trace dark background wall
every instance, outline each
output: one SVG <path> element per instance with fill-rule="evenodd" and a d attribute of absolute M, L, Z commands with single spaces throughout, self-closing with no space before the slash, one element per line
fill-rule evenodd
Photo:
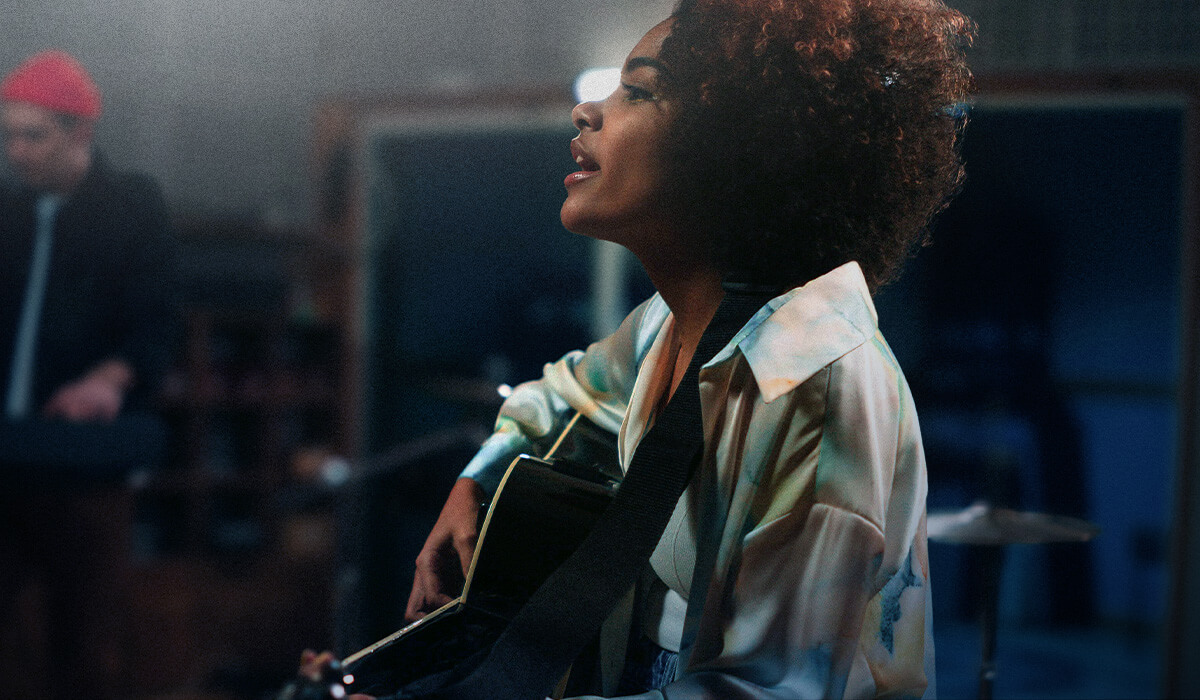
<path fill-rule="evenodd" d="M 1103 523 L 1105 534 L 1089 546 L 1086 558 L 1073 558 L 1079 546 L 1047 548 L 1012 587 L 1026 617 L 1156 620 L 1164 611 L 1166 538 L 1170 527 L 1169 496 L 1175 463 L 1177 392 L 1180 368 L 1180 313 L 1185 121 L 1184 105 L 1165 100 L 1092 99 L 1052 102 L 980 100 L 964 148 L 971 175 L 960 198 L 939 222 L 931 246 L 913 263 L 907 280 L 880 295 L 882 324 L 917 387 L 935 483 L 934 505 L 954 506 L 953 499 L 986 498 L 1020 508 L 1087 518 Z M 1002 471 L 1001 483 L 988 483 L 983 476 L 989 469 Z"/>

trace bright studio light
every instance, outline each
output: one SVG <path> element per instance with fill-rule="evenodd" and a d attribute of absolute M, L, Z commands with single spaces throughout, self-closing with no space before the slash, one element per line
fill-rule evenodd
<path fill-rule="evenodd" d="M 579 74 L 574 83 L 574 92 L 576 99 L 580 102 L 586 102 L 600 100 L 605 98 L 618 88 L 620 81 L 620 68 L 594 68 L 586 70 Z"/>

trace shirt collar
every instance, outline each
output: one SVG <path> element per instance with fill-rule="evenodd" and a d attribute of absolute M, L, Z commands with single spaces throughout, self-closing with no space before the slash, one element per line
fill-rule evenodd
<path fill-rule="evenodd" d="M 774 299 L 757 312 L 732 341 L 704 367 L 710 367 L 729 359 L 737 349 L 746 358 L 764 400 L 769 403 L 809 378 L 819 370 L 862 344 L 877 333 L 878 319 L 864 276 L 857 262 L 849 262 Z"/>

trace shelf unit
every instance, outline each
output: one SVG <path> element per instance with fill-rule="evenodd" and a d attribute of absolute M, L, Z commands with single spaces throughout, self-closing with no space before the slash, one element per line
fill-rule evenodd
<path fill-rule="evenodd" d="M 154 556 L 201 552 L 235 554 L 262 549 L 275 535 L 267 528 L 269 500 L 292 482 L 291 462 L 301 450 L 338 451 L 336 386 L 337 362 L 337 327 L 326 323 L 299 325 L 280 318 L 252 314 L 195 310 L 187 317 L 186 366 L 175 383 L 185 388 L 180 395 L 164 397 L 163 408 L 178 438 L 169 469 L 145 485 L 144 492 L 170 497 L 176 493 L 188 500 L 178 522 L 170 526 L 180 534 L 152 546 Z"/>
<path fill-rule="evenodd" d="M 164 382 L 158 405 L 172 435 L 165 466 L 137 482 L 133 558 L 139 574 L 134 593 L 133 683 L 138 698 L 154 698 L 192 687 L 225 698 L 255 697 L 292 674 L 300 649 L 331 644 L 336 530 L 331 491 L 321 485 L 321 467 L 332 459 L 351 456 L 345 328 L 339 316 L 313 305 L 314 276 L 334 263 L 310 235 L 212 224 L 180 227 L 184 250 L 181 316 L 183 331 L 175 365 Z M 241 265 L 240 275 L 230 275 L 231 259 Z M 164 656 L 175 663 L 150 661 Z"/>

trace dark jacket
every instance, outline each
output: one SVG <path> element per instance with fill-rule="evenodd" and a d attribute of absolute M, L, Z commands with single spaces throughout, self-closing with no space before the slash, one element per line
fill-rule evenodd
<path fill-rule="evenodd" d="M 158 185 L 146 176 L 112 171 L 98 152 L 86 177 L 59 209 L 55 225 L 52 253 L 38 337 L 32 399 L 33 410 L 39 410 L 54 391 L 108 358 L 121 358 L 134 367 L 138 381 L 126 404 L 137 406 L 153 393 L 174 349 L 173 246 L 167 209 Z M 36 192 L 26 188 L 0 194 L 0 340 L 0 388 L 7 392 L 15 336 L 23 304 L 36 225 Z"/>

